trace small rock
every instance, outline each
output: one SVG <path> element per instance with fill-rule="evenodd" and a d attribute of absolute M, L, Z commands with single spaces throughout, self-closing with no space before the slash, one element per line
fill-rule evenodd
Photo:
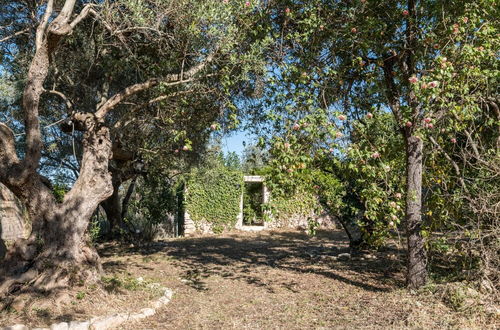
<path fill-rule="evenodd" d="M 141 314 L 145 315 L 147 317 L 154 315 L 157 312 L 154 309 L 150 308 L 145 308 L 141 310 Z"/>
<path fill-rule="evenodd" d="M 147 285 L 147 288 L 153 289 L 157 289 L 161 288 L 161 284 L 157 283 L 151 283 Z"/>
<path fill-rule="evenodd" d="M 153 306 L 156 308 L 159 308 L 169 303 L 170 299 L 170 298 L 163 296 L 156 301 Z"/>
<path fill-rule="evenodd" d="M 481 296 L 479 292 L 473 288 L 469 287 L 467 287 L 467 295 L 471 297 L 479 297 Z"/>
<path fill-rule="evenodd" d="M 489 281 L 485 280 L 482 280 L 481 283 L 481 289 L 484 291 L 491 293 L 495 291 L 494 289 L 494 285 Z"/>
<path fill-rule="evenodd" d="M 164 293 L 164 297 L 167 297 L 169 300 L 172 299 L 173 295 L 173 291 L 170 289 L 166 288 Z"/>
<path fill-rule="evenodd" d="M 73 321 L 69 323 L 69 330 L 86 330 L 90 328 L 90 322 L 88 321 L 79 322 L 77 321 Z"/>
<path fill-rule="evenodd" d="M 343 261 L 349 260 L 351 257 L 352 256 L 348 253 L 342 253 L 338 255 L 338 260 Z"/>
<path fill-rule="evenodd" d="M 306 252 L 307 256 L 310 258 L 315 258 L 318 256 L 312 252 Z"/>
<path fill-rule="evenodd" d="M 22 324 L 16 324 L 12 326 L 9 326 L 2 329 L 4 330 L 29 330 L 29 328 Z"/>
<path fill-rule="evenodd" d="M 146 318 L 147 316 L 141 313 L 131 313 L 129 316 L 129 321 L 136 321 Z"/>
<path fill-rule="evenodd" d="M 129 315 L 124 313 L 120 314 L 115 314 L 107 317 L 99 318 L 92 319 L 91 322 L 90 329 L 97 330 L 103 330 L 118 326 L 126 322 L 129 317 Z"/>
<path fill-rule="evenodd" d="M 52 324 L 50 328 L 52 330 L 68 330 L 69 328 L 69 326 L 67 322 L 62 322 L 60 323 Z"/>

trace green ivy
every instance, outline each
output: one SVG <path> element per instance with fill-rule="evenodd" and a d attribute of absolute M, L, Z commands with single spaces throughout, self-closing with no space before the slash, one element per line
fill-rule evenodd
<path fill-rule="evenodd" d="M 295 192 L 293 195 L 281 195 L 283 194 L 272 195 L 269 205 L 271 209 L 273 216 L 278 222 L 283 221 L 295 216 L 309 217 L 311 213 L 319 208 L 317 201 L 314 195 L 308 191 L 303 190 Z"/>
<path fill-rule="evenodd" d="M 53 190 L 52 191 L 55 198 L 58 203 L 61 203 L 64 199 L 65 194 L 69 191 L 69 188 L 64 184 L 59 183 L 55 183 L 53 186 Z"/>
<path fill-rule="evenodd" d="M 239 171 L 229 169 L 222 166 L 209 169 L 196 169 L 189 175 L 185 200 L 185 206 L 191 217 L 195 223 L 205 221 L 211 224 L 213 232 L 218 233 L 235 226 L 240 212 L 240 200 L 244 185 L 243 180 L 243 173 Z"/>

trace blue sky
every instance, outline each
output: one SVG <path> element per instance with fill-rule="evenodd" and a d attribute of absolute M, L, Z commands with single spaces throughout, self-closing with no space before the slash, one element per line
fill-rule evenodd
<path fill-rule="evenodd" d="M 224 136 L 222 139 L 222 149 L 226 155 L 229 152 L 235 152 L 241 157 L 244 149 L 243 142 L 246 142 L 247 145 L 251 144 L 253 140 L 252 136 L 247 132 L 243 131 L 239 131 L 234 133 L 229 136 Z"/>

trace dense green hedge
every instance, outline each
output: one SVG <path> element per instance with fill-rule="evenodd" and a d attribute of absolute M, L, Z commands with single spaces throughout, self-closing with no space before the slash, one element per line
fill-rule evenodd
<path fill-rule="evenodd" d="M 212 230 L 216 233 L 221 233 L 224 229 L 234 227 L 240 212 L 240 202 L 243 186 L 243 172 L 231 170 L 221 166 L 216 168 L 202 170 L 198 169 L 193 171 L 189 177 L 187 187 L 187 193 L 185 199 L 185 207 L 194 222 L 206 221 L 212 225 Z"/>

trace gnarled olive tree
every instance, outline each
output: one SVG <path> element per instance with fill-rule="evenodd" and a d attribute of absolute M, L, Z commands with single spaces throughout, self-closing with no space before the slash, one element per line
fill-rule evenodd
<path fill-rule="evenodd" d="M 0 42 L 19 46 L 26 51 L 8 58 L 10 69 L 17 60 L 30 58 L 24 70 L 22 64 L 17 63 L 17 74 L 25 72 L 24 88 L 17 113 L 22 115 L 25 124 L 13 120 L 9 123 L 0 122 L 0 181 L 26 204 L 33 226 L 29 239 L 18 241 L 8 252 L 0 272 L 2 283 L 0 292 L 9 292 L 15 283 L 26 282 L 37 289 L 50 290 L 70 285 L 81 280 L 96 281 L 101 270 L 99 256 L 88 241 L 86 233 L 90 218 L 98 205 L 113 194 L 113 185 L 110 167 L 116 135 L 112 137 L 110 131 L 122 132 L 125 126 L 135 123 L 136 137 L 155 135 L 155 129 L 165 129 L 156 133 L 158 142 L 168 135 L 185 151 L 191 150 L 188 134 L 177 129 L 173 118 L 186 118 L 196 122 L 197 113 L 187 114 L 186 106 L 167 106 L 168 99 L 182 99 L 183 94 L 191 93 L 193 98 L 199 97 L 198 92 L 208 93 L 206 87 L 198 88 L 201 82 L 211 86 L 218 95 L 217 104 L 199 118 L 202 123 L 215 119 L 222 113 L 227 116 L 234 85 L 244 86 L 251 76 L 253 68 L 261 66 L 260 58 L 266 42 L 259 42 L 252 25 L 263 15 L 259 9 L 240 3 L 226 3 L 219 1 L 166 0 L 138 1 L 100 1 L 92 2 L 69 0 L 63 2 L 49 0 L 38 3 L 9 2 L 3 7 L 2 22 L 21 28 L 8 36 L 0 36 Z M 39 166 L 50 147 L 44 146 L 42 121 L 49 119 L 55 123 L 64 122 L 61 129 L 71 128 L 71 133 L 80 132 L 82 151 L 78 177 L 60 203 L 54 198 L 49 180 L 40 174 Z M 83 67 L 78 63 L 78 54 L 82 54 L 81 61 L 91 61 L 87 71 L 70 69 Z M 127 138 L 133 152 L 144 145 L 133 145 L 133 139 Z M 25 132 L 25 139 L 16 137 L 13 130 Z M 153 157 L 160 147 L 156 147 L 148 157 Z"/>

